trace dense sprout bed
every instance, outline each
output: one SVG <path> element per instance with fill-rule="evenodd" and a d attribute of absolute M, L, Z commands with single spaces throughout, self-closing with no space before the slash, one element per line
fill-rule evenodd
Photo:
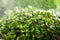
<path fill-rule="evenodd" d="M 10 11 L 4 12 L 7 13 L 8 15 L 6 15 L 5 19 L 2 19 L 0 20 L 0 38 L 4 39 L 4 40 L 56 40 L 56 36 L 60 35 L 60 17 L 55 17 L 52 12 L 49 12 L 49 11 L 41 11 L 41 10 L 38 10 L 33 8 L 33 9 L 31 7 L 30 8 L 21 8 L 21 9 L 18 8 L 13 10 L 9 10 Z M 8 15 L 9 15 L 9 16 Z"/>

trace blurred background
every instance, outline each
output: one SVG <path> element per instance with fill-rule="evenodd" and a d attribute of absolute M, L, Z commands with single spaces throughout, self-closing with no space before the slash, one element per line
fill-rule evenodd
<path fill-rule="evenodd" d="M 6 10 L 13 9 L 15 7 L 22 7 L 23 8 L 28 6 L 29 5 L 30 5 L 36 8 L 45 10 L 52 9 L 53 9 L 57 12 L 59 12 L 60 10 L 60 0 L 0 0 L 0 16 L 1 18 L 4 14 L 5 9 Z"/>

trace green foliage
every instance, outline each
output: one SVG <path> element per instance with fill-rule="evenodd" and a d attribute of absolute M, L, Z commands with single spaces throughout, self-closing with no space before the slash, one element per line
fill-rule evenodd
<path fill-rule="evenodd" d="M 60 0 L 55 0 L 55 4 L 60 5 Z"/>
<path fill-rule="evenodd" d="M 54 15 L 53 17 L 53 13 L 48 11 L 41 11 L 37 9 L 31 8 L 20 8 L 22 9 L 16 8 L 18 9 L 15 9 L 11 11 L 11 10 L 4 13 L 9 13 L 9 15 L 12 14 L 11 16 L 5 16 L 8 18 L 4 19 L 1 19 L 0 22 L 0 34 L 1 38 L 3 38 L 5 40 L 56 40 L 56 36 L 59 35 L 56 33 L 60 31 L 60 19 L 59 21 L 60 18 L 57 19 Z"/>
<path fill-rule="evenodd" d="M 54 0 L 32 0 L 34 1 L 30 0 L 11 0 L 13 1 L 9 1 L 8 7 L 12 7 L 16 6 L 23 7 L 28 7 L 26 6 L 30 5 L 34 7 L 47 10 L 50 9 L 55 9 L 56 7 L 56 3 L 55 5 Z M 12 5 L 9 5 L 10 4 Z"/>
<path fill-rule="evenodd" d="M 54 4 L 54 0 L 5 0 L 7 4 L 3 3 L 3 0 L 0 0 L 0 16 L 1 18 L 4 14 L 4 11 L 10 9 L 11 9 L 17 6 L 20 7 L 24 8 L 28 6 L 29 5 L 30 5 L 36 8 L 41 9 L 47 10 L 50 9 L 55 9 L 56 7 L 56 1 Z"/>
<path fill-rule="evenodd" d="M 55 9 L 56 7 L 56 3 L 55 5 L 54 0 L 40 0 L 39 3 L 40 5 L 38 6 L 42 9 L 46 9 L 44 10 L 51 9 Z"/>

